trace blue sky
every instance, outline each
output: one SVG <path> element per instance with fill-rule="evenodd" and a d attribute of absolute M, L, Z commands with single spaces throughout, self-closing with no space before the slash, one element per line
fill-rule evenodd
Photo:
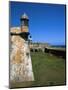
<path fill-rule="evenodd" d="M 20 18 L 21 16 L 24 12 L 28 15 L 29 19 L 29 31 L 32 37 L 32 40 L 35 42 L 45 42 L 49 43 L 53 45 L 65 45 L 65 7 L 64 5 L 48 4 L 43 4 L 39 3 L 41 4 L 35 3 L 31 3 L 15 2 L 10 2 L 10 25 L 11 27 L 20 26 Z"/>

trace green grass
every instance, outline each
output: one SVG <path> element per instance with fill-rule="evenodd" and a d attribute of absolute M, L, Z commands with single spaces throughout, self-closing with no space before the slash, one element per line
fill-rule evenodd
<path fill-rule="evenodd" d="M 59 57 L 53 56 L 49 54 L 41 52 L 31 52 L 32 64 L 34 76 L 35 81 L 34 82 L 30 82 L 18 83 L 14 83 L 10 86 L 15 87 L 24 87 L 39 86 L 50 86 L 54 85 L 52 86 L 57 85 L 65 85 L 65 60 Z"/>
<path fill-rule="evenodd" d="M 40 86 L 44 85 L 42 86 L 51 85 L 64 85 L 65 83 L 65 60 L 61 58 L 59 58 L 55 56 L 50 55 L 46 53 L 40 52 L 37 53 L 36 51 L 35 53 L 31 53 L 32 61 L 33 69 L 35 80 L 34 86 L 37 85 L 35 86 Z"/>

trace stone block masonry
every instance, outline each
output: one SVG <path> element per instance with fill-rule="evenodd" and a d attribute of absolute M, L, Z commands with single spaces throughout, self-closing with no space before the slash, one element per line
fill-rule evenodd
<path fill-rule="evenodd" d="M 30 53 L 29 44 L 28 46 L 28 41 L 26 41 L 21 37 L 19 35 L 15 36 L 17 35 L 14 35 L 10 37 L 11 41 L 10 39 L 11 44 L 10 51 L 11 49 L 10 54 L 10 82 L 22 82 L 29 81 L 33 81 L 34 79 L 32 68 L 31 58 Z"/>

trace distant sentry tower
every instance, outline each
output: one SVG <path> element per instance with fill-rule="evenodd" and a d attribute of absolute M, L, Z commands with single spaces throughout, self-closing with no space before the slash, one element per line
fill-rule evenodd
<path fill-rule="evenodd" d="M 28 31 L 29 25 L 29 20 L 28 16 L 24 13 L 21 17 L 20 19 L 21 21 L 21 31 L 22 35 L 25 40 L 28 40 L 29 30 Z"/>

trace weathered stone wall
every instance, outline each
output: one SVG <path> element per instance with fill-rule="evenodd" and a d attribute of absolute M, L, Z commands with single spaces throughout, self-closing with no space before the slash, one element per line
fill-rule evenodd
<path fill-rule="evenodd" d="M 10 50 L 11 50 L 10 55 L 10 81 L 13 82 L 18 82 L 29 81 L 33 81 L 34 79 L 32 68 L 32 66 L 30 52 L 28 44 L 28 41 L 25 41 L 24 39 L 17 35 L 18 36 L 14 35 L 10 37 L 11 41 L 11 45 Z"/>
<path fill-rule="evenodd" d="M 66 59 L 66 50 L 65 49 L 63 50 L 64 49 L 59 49 L 49 48 L 45 48 L 45 53 L 49 53 L 56 56 Z"/>

